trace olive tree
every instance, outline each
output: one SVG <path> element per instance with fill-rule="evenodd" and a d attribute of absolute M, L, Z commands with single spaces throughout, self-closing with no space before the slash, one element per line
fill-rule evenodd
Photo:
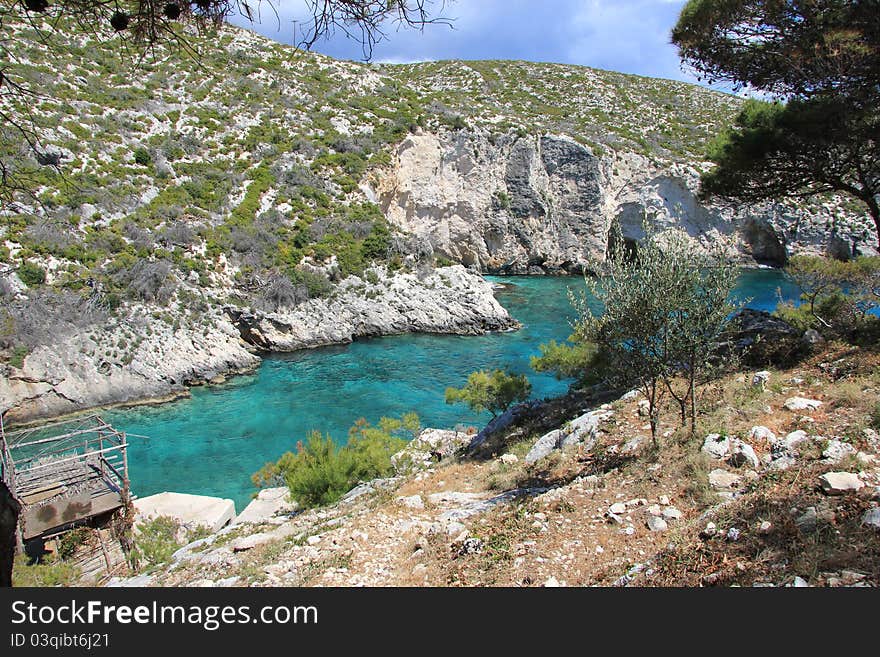
<path fill-rule="evenodd" d="M 668 392 L 679 405 L 682 425 L 690 418 L 690 430 L 694 431 L 698 411 L 696 385 L 710 374 L 714 349 L 734 309 L 728 298 L 736 282 L 736 267 L 726 261 L 721 251 L 703 248 L 679 232 L 658 233 L 645 224 L 645 236 L 633 252 L 623 248 L 611 249 L 605 262 L 595 266 L 597 277 L 585 277 L 586 292 L 571 297 L 579 315 L 568 343 L 541 345 L 541 356 L 532 359 L 533 369 L 600 382 L 617 387 L 636 386 L 647 400 L 652 438 L 656 446 L 661 403 Z M 617 229 L 618 235 L 611 244 L 624 244 Z"/>

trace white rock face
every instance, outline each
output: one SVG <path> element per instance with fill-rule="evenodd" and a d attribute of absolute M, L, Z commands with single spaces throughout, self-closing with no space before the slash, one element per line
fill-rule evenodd
<path fill-rule="evenodd" d="M 731 209 L 702 204 L 696 197 L 699 175 L 695 168 L 681 164 L 658 164 L 636 153 L 610 153 L 598 157 L 587 147 L 564 135 L 494 135 L 472 129 L 438 134 L 424 133 L 410 135 L 398 146 L 391 166 L 378 185 L 379 202 L 390 222 L 429 241 L 434 249 L 467 265 L 475 265 L 486 271 L 514 273 L 542 273 L 577 269 L 606 254 L 610 227 L 616 221 L 626 239 L 640 239 L 643 216 L 650 216 L 660 229 L 679 228 L 703 246 L 721 242 L 734 259 L 780 263 L 788 251 L 826 252 L 831 241 L 827 229 L 821 221 L 804 221 L 796 235 L 782 227 L 795 219 L 796 209 L 777 204 Z M 873 247 L 860 238 L 860 247 L 870 251 Z"/>
<path fill-rule="evenodd" d="M 594 445 L 597 438 L 600 423 L 605 419 L 613 415 L 613 411 L 601 410 L 590 411 L 572 420 L 561 428 L 550 431 L 537 440 L 524 459 L 528 463 L 533 463 L 547 456 L 554 450 L 571 445 L 583 443 L 588 450 Z"/>
<path fill-rule="evenodd" d="M 496 330 L 505 330 L 519 326 L 495 299 L 491 283 L 459 265 L 437 269 L 421 280 L 416 273 L 405 273 L 381 279 L 378 285 L 372 286 L 376 298 L 369 298 L 362 294 L 362 283 L 357 278 L 349 284 L 341 283 L 341 295 L 332 299 L 312 299 L 291 310 L 267 314 L 245 312 L 232 308 L 226 309 L 244 340 L 258 349 L 268 351 L 289 351 L 325 345 L 351 342 L 354 338 L 415 332 L 466 334 L 474 335 Z"/>

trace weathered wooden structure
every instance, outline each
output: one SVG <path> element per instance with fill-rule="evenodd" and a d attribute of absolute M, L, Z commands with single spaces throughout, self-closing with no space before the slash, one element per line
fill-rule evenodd
<path fill-rule="evenodd" d="M 111 427 L 97 413 L 38 427 L 4 431 L 0 424 L 0 461 L 3 481 L 21 505 L 18 527 L 18 540 L 20 550 L 28 540 L 49 539 L 79 525 L 99 526 L 109 520 L 115 512 L 126 509 L 131 501 L 128 474 L 126 434 Z"/>

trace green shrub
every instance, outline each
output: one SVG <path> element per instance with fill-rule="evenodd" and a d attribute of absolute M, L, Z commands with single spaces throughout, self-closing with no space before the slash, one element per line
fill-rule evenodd
<path fill-rule="evenodd" d="M 182 546 L 177 539 L 181 524 L 175 518 L 161 516 L 141 524 L 135 539 L 136 560 L 140 569 L 148 569 L 169 562 L 174 552 Z"/>
<path fill-rule="evenodd" d="M 78 527 L 63 534 L 57 541 L 57 556 L 62 560 L 67 560 L 76 552 L 77 548 L 85 543 L 89 540 L 91 533 L 89 529 L 85 527 Z"/>
<path fill-rule="evenodd" d="M 18 269 L 18 276 L 23 283 L 29 287 L 31 287 L 45 283 L 46 279 L 46 273 L 44 269 L 38 265 L 30 262 L 24 262 Z"/>
<path fill-rule="evenodd" d="M 494 416 L 507 410 L 513 403 L 525 401 L 531 393 L 531 385 L 526 376 L 511 374 L 503 370 L 497 369 L 491 372 L 481 371 L 472 372 L 469 376 L 466 385 L 460 389 L 450 387 L 445 390 L 445 399 L 447 404 L 458 403 L 465 403 L 474 411 L 479 413 L 487 409 Z"/>
<path fill-rule="evenodd" d="M 14 348 L 11 356 L 9 360 L 9 364 L 14 367 L 19 368 L 23 367 L 24 361 L 29 352 L 28 346 L 19 345 Z"/>
<path fill-rule="evenodd" d="M 373 427 L 363 419 L 358 420 L 350 430 L 347 445 L 338 446 L 330 436 L 324 436 L 318 431 L 312 431 L 306 441 L 300 441 L 297 445 L 297 451 L 285 453 L 276 463 L 269 463 L 252 476 L 252 481 L 259 487 L 276 484 L 283 481 L 289 488 L 292 498 L 302 506 L 308 508 L 332 504 L 360 482 L 390 475 L 392 470 L 391 456 L 402 449 L 407 442 L 402 436 L 412 437 L 418 429 L 418 417 L 411 413 L 400 419 L 382 418 L 378 427 Z"/>
<path fill-rule="evenodd" d="M 290 272 L 289 277 L 294 285 L 304 285 L 307 290 L 309 298 L 322 298 L 327 296 L 333 291 L 333 286 L 326 276 L 320 273 L 304 270 L 299 270 L 295 269 Z"/>
<path fill-rule="evenodd" d="M 552 372 L 557 379 L 577 378 L 581 383 L 594 383 L 603 380 L 605 364 L 601 362 L 601 353 L 594 343 L 583 341 L 573 334 L 567 343 L 557 343 L 554 339 L 548 343 L 539 345 L 540 356 L 531 356 L 530 365 L 535 372 Z"/>
<path fill-rule="evenodd" d="M 875 342 L 880 331 L 880 321 L 872 314 L 880 305 L 880 298 L 877 291 L 880 287 L 880 257 L 860 257 L 846 262 L 813 256 L 798 255 L 791 258 L 786 268 L 786 273 L 801 290 L 801 304 L 781 303 L 774 313 L 800 330 L 815 329 L 827 337 L 837 337 L 854 343 L 871 344 Z"/>
<path fill-rule="evenodd" d="M 134 157 L 134 160 L 138 165 L 145 166 L 151 163 L 152 158 L 149 152 L 146 148 L 142 147 L 137 147 L 133 153 Z"/>
<path fill-rule="evenodd" d="M 42 562 L 29 564 L 26 555 L 21 554 L 15 556 L 12 580 L 15 587 L 52 587 L 61 586 L 65 587 L 72 586 L 80 575 L 80 570 L 75 566 L 55 558 L 49 558 Z"/>

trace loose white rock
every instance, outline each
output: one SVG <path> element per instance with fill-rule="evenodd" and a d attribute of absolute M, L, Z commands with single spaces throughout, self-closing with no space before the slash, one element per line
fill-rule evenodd
<path fill-rule="evenodd" d="M 777 439 L 776 435 L 767 427 L 758 425 L 760 426 L 753 426 L 750 431 L 749 435 L 751 440 L 756 441 L 765 440 L 770 443 L 774 443 Z"/>
<path fill-rule="evenodd" d="M 668 525 L 664 519 L 660 517 L 654 516 L 650 516 L 647 521 L 647 526 L 649 530 L 654 531 L 664 531 L 668 529 Z"/>
<path fill-rule="evenodd" d="M 880 507 L 876 508 L 873 508 L 866 511 L 862 518 L 862 524 L 873 527 L 876 529 L 880 530 Z"/>
<path fill-rule="evenodd" d="M 722 437 L 720 434 L 714 433 L 706 436 L 702 447 L 702 451 L 711 457 L 717 459 L 722 459 L 726 457 L 730 450 L 730 441 L 728 437 Z"/>
<path fill-rule="evenodd" d="M 626 505 L 623 503 L 614 503 L 609 507 L 609 511 L 611 514 L 618 515 L 622 514 L 626 512 Z"/>
<path fill-rule="evenodd" d="M 729 490 L 735 488 L 740 484 L 741 480 L 740 476 L 722 469 L 714 469 L 709 474 L 709 484 L 714 488 Z"/>
<path fill-rule="evenodd" d="M 500 457 L 500 461 L 505 464 L 510 465 L 518 462 L 518 458 L 515 454 L 507 453 Z"/>
<path fill-rule="evenodd" d="M 846 472 L 830 472 L 824 474 L 819 477 L 820 484 L 824 493 L 831 495 L 841 495 L 856 492 L 862 488 L 864 484 L 857 474 Z"/>
<path fill-rule="evenodd" d="M 800 397 L 794 397 L 787 399 L 784 403 L 784 408 L 792 412 L 809 411 L 813 411 L 818 409 L 822 405 L 821 401 Z"/>
<path fill-rule="evenodd" d="M 786 448 L 791 449 L 800 443 L 808 439 L 807 431 L 801 430 L 796 430 L 786 435 L 782 442 Z"/>
<path fill-rule="evenodd" d="M 835 463 L 843 459 L 848 456 L 854 455 L 856 451 L 854 447 L 848 443 L 843 442 L 836 439 L 829 441 L 828 445 L 822 454 L 823 458 Z"/>
<path fill-rule="evenodd" d="M 677 520 L 681 518 L 683 514 L 680 510 L 675 507 L 669 506 L 664 509 L 662 514 L 664 518 L 673 520 Z"/>
<path fill-rule="evenodd" d="M 758 468 L 760 464 L 759 460 L 752 447 L 748 444 L 739 440 L 735 440 L 732 444 L 730 456 L 728 462 L 736 467 L 748 465 L 753 468 Z"/>

